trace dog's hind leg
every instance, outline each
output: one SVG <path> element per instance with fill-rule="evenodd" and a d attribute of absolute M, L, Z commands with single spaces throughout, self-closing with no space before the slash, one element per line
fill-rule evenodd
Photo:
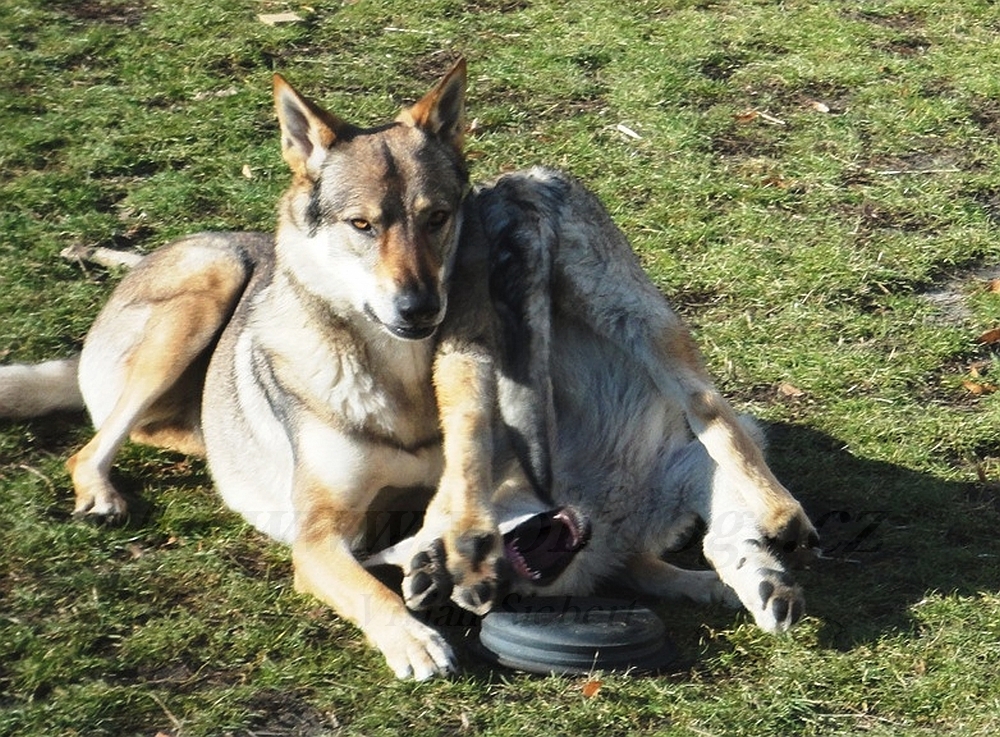
<path fill-rule="evenodd" d="M 723 582 L 714 570 L 688 570 L 673 565 L 651 552 L 635 554 L 626 563 L 625 571 L 630 589 L 666 600 L 686 600 L 701 604 L 722 603 L 728 606 L 738 607 L 741 603 L 735 592 Z"/>
<path fill-rule="evenodd" d="M 731 489 L 752 516 L 761 534 L 791 547 L 813 548 L 817 541 L 815 530 L 800 505 L 769 470 L 759 447 L 740 424 L 737 415 L 713 385 L 689 331 L 644 272 L 622 233 L 610 220 L 597 198 L 578 184 L 558 174 L 535 170 L 536 187 L 559 189 L 560 195 L 538 196 L 545 202 L 555 202 L 551 217 L 558 220 L 558 247 L 555 258 L 553 291 L 557 310 L 565 310 L 597 335 L 623 349 L 650 378 L 657 391 L 682 408 L 689 426 L 717 465 L 713 487 Z"/>
<path fill-rule="evenodd" d="M 168 339 L 185 337 L 160 330 L 145 335 L 133 348 L 120 378 L 119 394 L 112 410 L 102 421 L 96 434 L 84 447 L 66 462 L 73 481 L 76 497 L 74 514 L 113 518 L 122 516 L 126 511 L 126 502 L 110 482 L 109 474 L 113 460 L 124 441 L 132 434 L 140 441 L 155 441 L 157 436 L 137 427 L 144 419 L 144 414 L 169 390 L 174 388 L 187 366 L 185 362 L 195 360 L 200 353 Z M 190 453 L 204 454 L 199 428 L 195 425 L 185 432 L 176 427 L 170 447 Z M 193 386 L 188 401 L 198 404 L 198 386 Z M 153 320 L 150 327 L 163 328 Z"/>
<path fill-rule="evenodd" d="M 699 581 L 697 572 L 671 570 L 653 564 L 654 556 L 630 562 L 630 572 L 641 590 L 667 596 L 678 590 L 690 598 L 731 603 L 738 597 L 760 627 L 770 633 L 788 630 L 804 614 L 804 596 L 788 571 L 780 549 L 763 534 L 755 513 L 746 503 L 743 495 L 729 484 L 718 484 L 719 465 L 699 440 L 693 440 L 685 446 L 658 460 L 649 485 L 658 489 L 653 498 L 660 497 L 664 503 L 650 505 L 664 509 L 658 515 L 654 510 L 647 517 L 650 546 L 660 552 L 661 547 L 674 548 L 681 539 L 685 520 L 702 519 L 708 525 L 702 542 L 703 552 L 721 581 L 717 585 L 703 575 Z M 738 426 L 759 449 L 759 429 L 749 418 L 738 417 Z"/>
<path fill-rule="evenodd" d="M 136 440 L 191 453 L 203 453 L 198 417 L 205 353 L 230 315 L 248 279 L 250 267 L 239 252 L 219 236 L 204 235 L 180 241 L 150 255 L 125 277 L 92 327 L 81 354 L 79 376 L 81 390 L 98 433 L 67 462 L 76 493 L 75 513 L 116 518 L 126 513 L 127 504 L 110 482 L 109 473 L 115 454 L 131 433 Z"/>

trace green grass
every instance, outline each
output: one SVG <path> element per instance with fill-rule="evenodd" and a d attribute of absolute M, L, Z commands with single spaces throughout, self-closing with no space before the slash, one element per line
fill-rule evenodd
<path fill-rule="evenodd" d="M 802 573 L 811 615 L 791 638 L 760 635 L 743 614 L 685 606 L 660 610 L 688 665 L 677 674 L 647 679 L 600 673 L 601 691 L 587 699 L 582 678 L 542 678 L 489 670 L 463 651 L 464 675 L 422 686 L 397 682 L 351 626 L 292 589 L 289 556 L 222 508 L 200 463 L 132 447 L 123 452 L 116 479 L 142 505 L 127 527 L 100 527 L 71 519 L 71 489 L 61 463 L 88 435 L 82 416 L 0 424 L 0 735 L 146 735 L 610 734 L 669 735 L 995 734 L 1000 727 L 1000 502 L 1000 393 L 972 395 L 962 381 L 1000 384 L 997 348 L 975 338 L 1000 322 L 1000 295 L 987 289 L 1000 261 L 1000 9 L 974 0 L 788 0 L 593 0 L 583 3 L 532 0 L 311 2 L 306 6 L 276 1 L 24 0 L 0 7 L 0 361 L 24 361 L 65 354 L 77 347 L 118 275 L 60 259 L 59 251 L 73 243 L 149 250 L 183 233 L 209 228 L 268 229 L 286 180 L 270 98 L 270 75 L 278 70 L 341 116 L 364 124 L 382 121 L 426 89 L 460 53 L 470 61 L 471 161 L 477 178 L 540 162 L 569 169 L 596 190 L 629 234 L 651 275 L 693 326 L 714 376 L 735 405 L 766 419 L 772 430 L 772 464 L 820 525 L 827 556 Z M 304 22 L 272 28 L 257 21 L 257 12 L 298 11 Z"/>

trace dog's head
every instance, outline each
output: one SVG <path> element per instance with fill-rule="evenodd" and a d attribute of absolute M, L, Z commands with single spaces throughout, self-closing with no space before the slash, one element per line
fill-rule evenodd
<path fill-rule="evenodd" d="M 279 75 L 274 76 L 274 95 L 281 129 L 283 157 L 293 172 L 293 183 L 283 200 L 277 240 L 278 260 L 304 287 L 336 308 L 361 311 L 398 339 L 419 340 L 431 336 L 443 320 L 447 304 L 447 288 L 459 232 L 462 200 L 468 189 L 468 176 L 461 150 L 464 125 L 465 62 L 461 60 L 425 97 L 401 112 L 393 123 L 368 129 L 350 125 L 302 97 Z"/>

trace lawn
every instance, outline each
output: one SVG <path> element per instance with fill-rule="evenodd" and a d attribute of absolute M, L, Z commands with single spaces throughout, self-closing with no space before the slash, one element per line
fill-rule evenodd
<path fill-rule="evenodd" d="M 677 672 L 649 678 L 599 672 L 583 677 L 537 677 L 488 668 L 463 649 L 461 676 L 424 684 L 398 682 L 352 626 L 292 588 L 289 551 L 264 539 L 222 506 L 200 461 L 132 446 L 123 451 L 115 479 L 142 503 L 124 526 L 101 526 L 71 518 L 72 492 L 62 463 L 89 435 L 86 419 L 73 414 L 0 425 L 0 735 L 171 735 L 847 735 L 994 735 L 1000 727 L 1000 375 L 1000 102 L 1000 8 L 977 0 L 589 0 L 585 3 L 542 0 L 317 0 L 306 5 L 269 0 L 7 0 L 0 10 L 0 362 L 29 361 L 74 352 L 120 273 L 59 257 L 68 245 L 148 251 L 182 234 L 205 229 L 271 229 L 276 199 L 288 182 L 269 93 L 276 70 L 341 117 L 366 125 L 383 121 L 427 89 L 461 55 L 470 64 L 468 155 L 476 178 L 538 163 L 565 168 L 593 187 L 628 234 L 650 274 L 692 326 L 712 373 L 734 405 L 766 421 L 775 472 L 803 502 L 822 533 L 824 555 L 801 574 L 810 614 L 792 636 L 776 638 L 757 632 L 747 614 L 688 605 L 658 608 L 683 657 Z M 259 14 L 294 12 L 299 20 L 270 25 Z"/>

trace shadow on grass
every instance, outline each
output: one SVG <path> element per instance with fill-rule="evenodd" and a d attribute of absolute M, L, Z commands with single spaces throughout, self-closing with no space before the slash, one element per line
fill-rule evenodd
<path fill-rule="evenodd" d="M 170 451 L 126 443 L 116 456 L 110 475 L 111 482 L 127 503 L 128 513 L 124 518 L 109 519 L 88 517 L 82 518 L 95 525 L 132 530 L 144 529 L 155 523 L 159 505 L 156 490 L 175 487 L 193 489 L 211 487 L 211 480 L 204 461 Z M 53 496 L 44 516 L 52 521 L 64 523 L 74 518 L 73 510 L 74 504 L 72 484 L 68 474 L 47 476 L 33 467 L 32 460 L 40 454 L 66 461 L 93 437 L 93 428 L 85 411 L 56 412 L 43 417 L 9 421 L 0 419 L 0 433 L 8 429 L 20 437 L 10 465 L 32 471 L 47 481 Z"/>
<path fill-rule="evenodd" d="M 820 645 L 845 650 L 892 632 L 905 632 L 914 629 L 911 608 L 931 593 L 971 596 L 1000 587 L 1000 498 L 1000 488 L 992 484 L 951 482 L 893 464 L 859 457 L 847 452 L 845 443 L 827 434 L 799 426 L 777 424 L 769 427 L 771 466 L 803 504 L 819 530 L 824 555 L 798 577 L 806 589 L 809 612 L 824 622 L 820 632 Z"/>

